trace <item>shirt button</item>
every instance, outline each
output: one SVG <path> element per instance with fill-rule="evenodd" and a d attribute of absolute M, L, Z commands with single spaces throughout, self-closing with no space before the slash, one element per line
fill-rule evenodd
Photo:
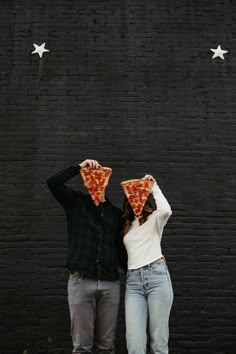
<path fill-rule="evenodd" d="M 99 261 L 97 258 L 96 262 L 98 263 Z"/>

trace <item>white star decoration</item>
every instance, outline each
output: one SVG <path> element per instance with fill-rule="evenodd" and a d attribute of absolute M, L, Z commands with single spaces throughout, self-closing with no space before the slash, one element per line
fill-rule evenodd
<path fill-rule="evenodd" d="M 214 53 L 212 57 L 212 59 L 219 57 L 224 60 L 224 54 L 228 53 L 228 51 L 224 50 L 222 50 L 221 45 L 217 45 L 219 46 L 215 49 L 209 49 Z M 45 49 L 45 43 L 44 43 L 41 45 L 33 44 L 35 48 L 35 50 L 30 54 L 37 54 L 42 58 L 44 52 L 49 52 L 49 50 L 47 49 Z"/>
<path fill-rule="evenodd" d="M 212 59 L 216 59 L 214 58 L 219 57 L 224 60 L 224 54 L 229 52 L 225 50 L 222 50 L 220 45 L 217 45 L 219 46 L 215 49 L 210 49 L 213 53 L 214 51 L 214 56 L 213 54 Z"/>
<path fill-rule="evenodd" d="M 30 54 L 34 54 L 38 53 L 41 59 L 42 57 L 44 52 L 49 52 L 49 50 L 45 49 L 45 43 L 44 43 L 40 46 L 36 44 L 33 44 L 35 48 L 35 50 Z"/>

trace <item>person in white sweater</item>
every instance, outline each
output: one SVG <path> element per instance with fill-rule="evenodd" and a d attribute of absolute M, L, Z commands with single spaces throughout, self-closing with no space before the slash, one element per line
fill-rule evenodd
<path fill-rule="evenodd" d="M 153 354 L 168 354 L 169 324 L 169 317 L 173 300 L 173 291 L 170 277 L 165 258 L 162 253 L 161 244 L 163 229 L 172 213 L 171 208 L 154 178 L 150 175 L 146 175 L 143 179 L 153 180 L 154 184 L 150 194 L 154 197 L 156 207 L 151 204 L 151 199 L 149 195 L 141 216 L 136 218 L 126 196 L 124 201 L 123 228 L 122 232 L 123 240 L 128 256 L 128 267 L 126 283 L 125 302 L 125 310 L 126 332 L 127 348 L 129 354 L 145 354 L 147 343 L 147 323 L 149 324 L 150 346 Z"/>

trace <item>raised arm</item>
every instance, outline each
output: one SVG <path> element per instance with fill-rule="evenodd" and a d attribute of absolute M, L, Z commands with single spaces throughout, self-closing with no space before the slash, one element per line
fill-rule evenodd
<path fill-rule="evenodd" d="M 170 206 L 167 200 L 159 187 L 156 182 L 155 182 L 151 191 L 155 200 L 155 201 L 157 208 L 155 212 L 156 216 L 157 216 L 156 221 L 157 219 L 157 228 L 159 232 L 159 236 L 162 237 L 162 235 L 163 229 L 171 215 L 172 215 L 172 211 Z"/>
<path fill-rule="evenodd" d="M 64 206 L 73 201 L 76 195 L 76 193 L 74 190 L 64 184 L 67 182 L 67 181 L 79 173 L 80 169 L 86 167 L 99 168 L 102 166 L 95 160 L 87 159 L 82 162 L 76 166 L 73 166 L 63 170 L 48 178 L 47 180 L 47 184 L 49 188 L 54 196 L 58 201 L 58 202 Z"/>
<path fill-rule="evenodd" d="M 160 225 L 162 229 L 165 225 L 167 221 L 172 214 L 172 211 L 170 206 L 167 200 L 162 192 L 160 188 L 157 184 L 156 181 L 153 176 L 149 175 L 145 175 L 143 179 L 146 179 L 154 181 L 154 183 L 151 192 L 153 195 L 156 205 L 157 208 L 155 212 L 157 215 L 160 223 Z"/>
<path fill-rule="evenodd" d="M 151 192 L 153 195 L 157 208 L 158 211 L 164 211 L 169 214 L 171 215 L 172 213 L 171 208 L 168 202 L 157 183 L 155 182 L 152 188 Z"/>
<path fill-rule="evenodd" d="M 58 172 L 47 179 L 47 184 L 50 190 L 59 203 L 63 205 L 64 206 L 74 200 L 75 196 L 75 191 L 73 190 L 69 187 L 65 185 L 66 182 L 73 177 L 79 173 L 81 167 L 82 166 L 78 165 L 77 166 L 73 166 Z"/>

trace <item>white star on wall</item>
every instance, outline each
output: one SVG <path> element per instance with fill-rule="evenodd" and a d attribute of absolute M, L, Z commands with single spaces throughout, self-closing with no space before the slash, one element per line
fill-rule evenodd
<path fill-rule="evenodd" d="M 210 49 L 213 53 L 214 51 L 213 57 L 212 55 L 212 59 L 216 59 L 214 58 L 219 57 L 224 60 L 224 54 L 229 52 L 225 50 L 222 50 L 220 45 L 217 45 L 219 46 L 215 49 Z"/>
<path fill-rule="evenodd" d="M 44 52 L 49 52 L 49 50 L 45 49 L 45 43 L 44 43 L 40 46 L 36 44 L 33 44 L 35 48 L 35 50 L 30 54 L 34 54 L 38 53 L 41 59 L 42 57 Z"/>

